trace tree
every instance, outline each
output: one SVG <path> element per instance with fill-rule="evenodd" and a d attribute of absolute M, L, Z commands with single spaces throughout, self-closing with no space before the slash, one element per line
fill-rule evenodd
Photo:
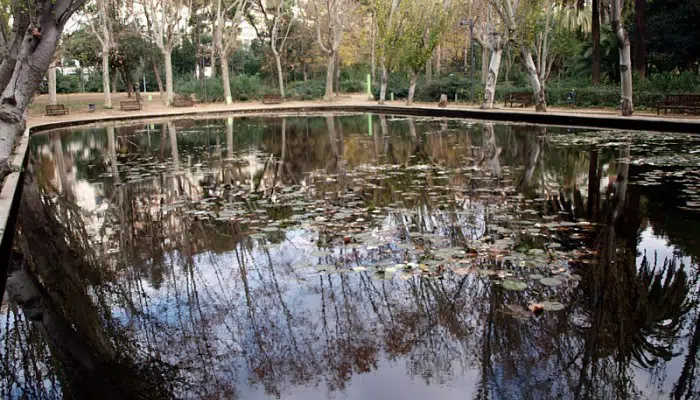
<path fill-rule="evenodd" d="M 326 84 L 325 91 L 324 100 L 331 101 L 333 96 L 333 80 L 335 73 L 339 49 L 342 42 L 344 31 L 347 26 L 356 5 L 354 0 L 310 0 L 314 11 L 314 17 L 316 24 L 316 39 L 322 52 L 327 56 Z"/>
<path fill-rule="evenodd" d="M 489 11 L 487 20 L 484 24 L 481 33 L 487 37 L 482 37 L 481 42 L 485 44 L 491 53 L 488 68 L 488 72 L 484 92 L 484 97 L 481 108 L 484 109 L 492 109 L 495 96 L 495 90 L 504 46 L 506 41 L 503 29 L 493 18 L 491 10 L 492 6 L 489 6 Z"/>
<path fill-rule="evenodd" d="M 190 9 L 191 0 L 143 0 L 143 9 L 147 24 L 147 30 L 144 34 L 148 36 L 156 45 L 161 52 L 164 60 L 166 79 L 166 96 L 163 102 L 167 105 L 171 105 L 174 98 L 173 73 L 172 64 L 172 52 L 177 40 L 180 35 L 180 26 L 184 18 L 185 11 Z"/>
<path fill-rule="evenodd" d="M 647 51 L 647 44 L 646 46 L 647 39 L 646 18 L 647 0 L 635 0 L 635 30 L 636 34 L 635 41 L 635 69 L 640 77 L 644 78 L 646 75 Z"/>
<path fill-rule="evenodd" d="M 114 34 L 113 26 L 110 15 L 110 0 L 96 0 L 90 11 L 93 16 L 88 18 L 89 26 L 92 33 L 98 40 L 101 45 L 102 69 L 102 77 L 105 108 L 112 108 L 111 94 L 110 89 L 110 63 L 109 65 L 110 52 L 114 45 Z"/>
<path fill-rule="evenodd" d="M 592 66 L 592 83 L 596 85 L 600 84 L 601 59 L 600 36 L 600 0 L 592 0 L 591 10 L 592 8 L 592 37 L 593 43 Z"/>
<path fill-rule="evenodd" d="M 611 13 L 611 27 L 616 36 L 617 40 L 619 55 L 619 62 L 621 86 L 621 98 L 620 107 L 621 115 L 630 117 L 633 113 L 633 101 L 632 97 L 633 91 L 632 73 L 631 66 L 630 41 L 627 31 L 622 23 L 622 18 L 623 0 L 612 0 Z"/>
<path fill-rule="evenodd" d="M 83 5 L 85 0 L 30 0 L 31 7 L 27 7 L 27 1 L 12 1 L 9 13 L 5 14 L 6 19 L 2 22 L 4 27 L 11 27 L 11 35 L 0 34 L 0 47 L 5 56 L 0 65 L 0 134 L 0 163 L 4 171 L 7 167 L 7 160 L 12 151 L 16 137 L 23 133 L 25 126 L 24 113 L 51 63 L 65 25 L 74 13 Z"/>
<path fill-rule="evenodd" d="M 249 4 L 249 0 L 215 0 L 216 8 L 216 16 L 214 34 L 214 44 L 216 49 L 216 53 L 219 57 L 221 65 L 224 90 L 224 94 L 227 104 L 232 101 L 230 82 L 230 74 L 228 60 L 238 41 L 238 29 Z"/>
<path fill-rule="evenodd" d="M 402 0 L 374 0 L 372 4 L 372 14 L 376 21 L 376 34 L 379 39 L 375 41 L 375 50 L 379 57 L 379 62 L 381 70 L 379 104 L 385 104 L 388 81 L 388 74 L 393 71 L 399 58 L 399 52 L 402 26 L 405 19 L 403 14 L 397 15 Z"/>
<path fill-rule="evenodd" d="M 406 26 L 401 35 L 401 55 L 402 63 L 408 67 L 411 73 L 410 84 L 406 104 L 412 106 L 418 74 L 426 65 L 431 58 L 435 48 L 440 41 L 446 27 L 449 23 L 449 12 L 441 0 L 415 0 L 405 3 L 407 19 Z"/>
<path fill-rule="evenodd" d="M 275 0 L 265 5 L 262 0 L 256 0 L 256 8 L 262 13 L 267 29 L 267 36 L 270 42 L 269 44 L 273 54 L 277 71 L 279 91 L 281 96 L 285 98 L 284 75 L 281 61 L 282 51 L 285 50 L 290 31 L 293 25 L 294 17 L 293 8 L 295 4 L 294 0 Z"/>

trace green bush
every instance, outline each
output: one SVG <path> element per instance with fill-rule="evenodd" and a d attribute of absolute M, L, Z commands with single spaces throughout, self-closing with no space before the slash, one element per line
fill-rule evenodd
<path fill-rule="evenodd" d="M 365 91 L 366 87 L 366 83 L 361 80 L 341 80 L 340 85 L 341 92 L 346 93 L 356 93 Z"/>
<path fill-rule="evenodd" d="M 325 92 L 325 82 L 317 80 L 311 80 L 307 81 L 299 81 L 291 82 L 288 84 L 286 93 L 288 98 L 298 100 L 310 100 L 322 98 Z"/>
<path fill-rule="evenodd" d="M 223 82 L 221 77 L 211 78 L 204 79 L 204 85 L 195 77 L 187 75 L 179 77 L 175 82 L 175 92 L 188 98 L 193 92 L 198 99 L 210 102 L 221 102 L 225 101 L 224 94 Z M 244 101 L 261 98 L 264 90 L 261 82 L 258 76 L 239 75 L 230 78 L 231 97 L 235 101 Z"/>

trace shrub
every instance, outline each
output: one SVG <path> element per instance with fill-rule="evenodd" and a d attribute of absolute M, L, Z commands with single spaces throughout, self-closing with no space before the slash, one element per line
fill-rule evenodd
<path fill-rule="evenodd" d="M 299 100 L 310 100 L 322 98 L 325 92 L 325 82 L 317 80 L 311 80 L 307 81 L 297 81 L 288 83 L 286 94 L 288 98 Z"/>
<path fill-rule="evenodd" d="M 340 85 L 341 92 L 346 93 L 356 93 L 365 91 L 366 87 L 366 83 L 361 80 L 341 80 Z"/>
<path fill-rule="evenodd" d="M 175 89 L 176 93 L 189 97 L 193 92 L 199 100 L 206 100 L 210 102 L 221 102 L 225 101 L 222 77 L 210 78 L 205 79 L 203 86 L 197 78 L 188 75 L 179 77 L 175 82 Z M 236 75 L 230 79 L 231 96 L 234 101 L 244 101 L 261 98 L 264 89 L 258 76 Z"/>

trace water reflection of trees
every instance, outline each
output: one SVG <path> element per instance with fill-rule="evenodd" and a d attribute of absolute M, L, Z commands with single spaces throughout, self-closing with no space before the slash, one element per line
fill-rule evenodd
<path fill-rule="evenodd" d="M 108 259 L 88 258 L 91 243 L 86 230 L 80 228 L 79 212 L 59 186 L 44 193 L 58 192 L 60 200 L 48 208 L 35 201 L 22 207 L 45 219 L 26 223 L 59 231 L 21 231 L 27 255 L 41 245 L 50 246 L 20 267 L 26 282 L 37 282 L 44 314 L 57 316 L 52 326 L 31 323 L 36 301 L 15 296 L 23 287 L 7 284 L 18 308 L 7 311 L 17 321 L 4 336 L 26 350 L 25 369 L 38 378 L 77 390 L 138 389 L 155 378 L 145 365 L 156 360 L 178 372 L 177 389 L 167 382 L 156 381 L 165 397 L 174 392 L 200 398 L 229 397 L 243 393 L 248 382 L 277 397 L 296 385 L 343 391 L 353 375 L 375 371 L 383 358 L 404 363 L 411 378 L 442 385 L 468 373 L 477 376 L 474 398 L 629 398 L 639 393 L 634 376 L 642 371 L 658 372 L 671 356 L 683 330 L 690 326 L 689 351 L 673 396 L 692 394 L 698 341 L 697 315 L 692 325 L 686 323 L 691 305 L 686 267 L 670 259 L 657 266 L 648 259 L 636 266 L 641 219 L 638 193 L 629 186 L 629 148 L 622 148 L 616 168 L 616 181 L 597 199 L 594 188 L 601 186 L 599 168 L 588 167 L 598 156 L 583 153 L 557 158 L 556 152 L 548 151 L 542 131 L 519 134 L 477 127 L 469 139 L 450 134 L 449 130 L 411 119 L 389 123 L 380 116 L 378 134 L 362 140 L 339 127 L 338 118 L 325 119 L 326 132 L 309 132 L 283 121 L 279 137 L 263 139 L 270 162 L 256 177 L 270 190 L 317 167 L 339 175 L 319 194 L 350 186 L 339 177 L 361 163 L 379 159 L 409 165 L 421 162 L 442 165 L 486 166 L 484 175 L 498 177 L 509 172 L 500 165 L 522 166 L 522 174 L 510 177 L 538 195 L 536 175 L 557 185 L 545 203 L 576 218 L 593 201 L 601 225 L 585 238 L 599 249 L 593 259 L 580 261 L 581 284 L 566 290 L 548 289 L 543 293 L 568 305 L 564 311 L 536 318 L 512 311 L 541 297 L 528 292 L 507 292 L 482 275 L 447 275 L 442 279 L 376 280 L 370 272 L 309 275 L 296 270 L 296 249 L 305 242 L 291 233 L 274 244 L 249 237 L 238 222 L 203 219 L 171 204 L 235 192 L 234 183 L 249 174 L 235 170 L 231 130 L 225 129 L 226 157 L 219 153 L 215 171 L 198 175 L 186 164 L 148 181 L 120 184 L 117 146 L 108 130 L 108 158 L 114 182 L 103 225 L 101 245 Z M 410 232 L 434 232 L 463 220 L 454 207 L 431 203 L 428 191 L 407 200 L 392 194 L 423 176 L 408 173 L 376 180 L 377 189 L 364 188 L 365 198 L 377 207 L 400 201 L 417 213 L 393 212 L 393 221 Z M 456 176 L 449 182 L 478 189 L 492 184 L 490 180 Z M 180 148 L 176 125 L 164 127 L 173 161 Z M 362 263 L 368 265 L 387 259 L 380 248 L 362 255 Z M 319 144 L 326 156 L 301 152 L 310 143 Z M 70 227 L 71 237 L 65 241 L 57 224 Z M 109 369 L 121 370 L 133 366 L 133 374 L 108 374 Z M 45 346 L 63 367 L 55 371 Z M 77 370 L 76 377 L 64 376 L 62 371 Z M 357 256 L 350 250 L 343 250 L 347 260 Z M 52 262 L 76 258 L 78 264 Z M 26 393 L 45 389 L 26 387 Z M 62 393 L 81 397 L 80 391 Z M 368 143 L 374 152 L 357 143 Z"/>

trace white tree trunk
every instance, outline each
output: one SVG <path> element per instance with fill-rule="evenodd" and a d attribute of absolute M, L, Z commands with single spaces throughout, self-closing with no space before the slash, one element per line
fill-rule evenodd
<path fill-rule="evenodd" d="M 487 78 L 484 91 L 484 97 L 481 108 L 484 109 L 492 109 L 494 100 L 497 81 L 502 55 L 502 48 L 498 46 L 492 49 Z"/>
<path fill-rule="evenodd" d="M 481 81 L 484 86 L 487 82 L 489 70 L 489 49 L 485 46 L 481 45 L 482 49 Z"/>
<path fill-rule="evenodd" d="M 382 65 L 381 78 L 380 89 L 379 104 L 385 104 L 387 88 L 388 84 L 388 72 L 385 66 L 386 65 Z"/>
<path fill-rule="evenodd" d="M 618 45 L 621 81 L 621 100 L 620 105 L 621 115 L 630 117 L 633 113 L 633 88 L 629 37 L 621 22 L 622 4 L 621 0 L 612 0 L 612 8 L 611 23 L 612 29 L 616 36 Z"/>
<path fill-rule="evenodd" d="M 328 56 L 327 66 L 326 85 L 324 99 L 326 101 L 332 101 L 333 95 L 333 86 L 335 63 L 335 58 L 336 56 L 334 52 Z"/>
<path fill-rule="evenodd" d="M 49 105 L 56 105 L 58 101 L 57 100 L 57 82 L 56 67 L 55 62 L 52 62 L 49 67 L 48 72 L 48 83 Z"/>
<path fill-rule="evenodd" d="M 104 104 L 105 108 L 110 109 L 112 108 L 111 93 L 110 86 L 109 63 L 109 47 L 103 46 L 102 51 L 102 78 L 104 97 Z"/>
<path fill-rule="evenodd" d="M 274 52 L 274 54 L 276 65 L 278 77 L 278 83 L 279 87 L 280 95 L 283 99 L 285 96 L 285 88 L 283 76 L 283 72 L 281 62 L 281 57 L 279 53 L 278 52 Z"/>
<path fill-rule="evenodd" d="M 166 78 L 166 92 L 165 105 L 172 105 L 174 97 L 173 76 L 171 50 L 164 50 L 163 53 L 165 70 Z"/>
<path fill-rule="evenodd" d="M 529 78 L 530 83 L 533 91 L 533 97 L 536 111 L 541 112 L 546 112 L 546 96 L 544 86 L 540 81 L 530 48 L 522 44 L 521 49 L 521 54 L 523 63 Z"/>
<path fill-rule="evenodd" d="M 412 74 L 410 79 L 410 83 L 406 104 L 407 106 L 411 106 L 413 104 L 413 100 L 418 76 L 416 72 L 412 72 Z"/>
<path fill-rule="evenodd" d="M 440 77 L 442 68 L 442 46 L 439 44 L 436 49 L 436 60 L 435 73 L 436 77 Z"/>
<path fill-rule="evenodd" d="M 221 68 L 222 82 L 224 88 L 224 92 L 225 100 L 227 104 L 231 104 L 232 100 L 232 97 L 230 85 L 230 75 L 229 71 L 228 58 L 225 54 L 221 54 L 220 57 Z"/>

